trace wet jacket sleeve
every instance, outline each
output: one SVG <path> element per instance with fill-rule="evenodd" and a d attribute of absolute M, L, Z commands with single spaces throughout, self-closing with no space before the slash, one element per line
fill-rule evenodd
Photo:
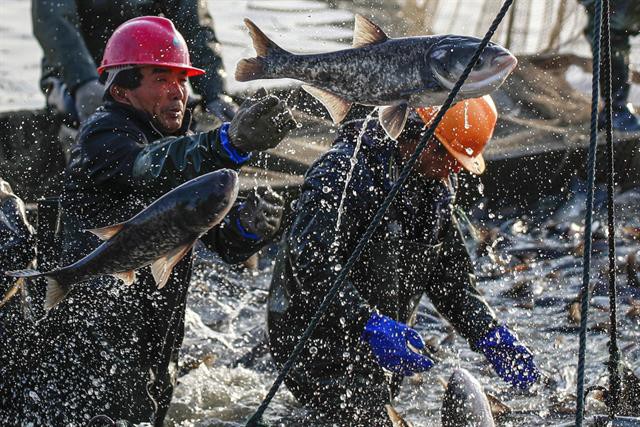
<path fill-rule="evenodd" d="M 437 274 L 433 283 L 426 291 L 427 295 L 431 300 L 437 309 L 471 345 L 475 350 L 475 343 L 489 332 L 497 323 L 493 312 L 477 291 L 473 271 L 473 265 L 463 240 L 460 230 L 456 221 L 452 219 L 444 243 Z"/>
<path fill-rule="evenodd" d="M 46 59 L 51 65 L 61 67 L 64 81 L 72 93 L 82 83 L 98 78 L 95 63 L 84 41 L 79 29 L 78 13 L 75 0 L 32 0 L 32 22 L 34 34 L 43 50 Z"/>
<path fill-rule="evenodd" d="M 82 158 L 86 164 L 81 166 L 86 169 L 90 180 L 97 185 L 108 183 L 131 187 L 140 187 L 147 192 L 154 192 L 158 197 L 183 183 L 200 175 L 223 168 L 238 169 L 241 165 L 232 160 L 228 152 L 222 147 L 218 130 L 179 137 L 167 137 L 146 143 L 143 135 L 132 134 L 124 130 L 111 129 L 104 129 L 86 138 L 84 144 L 87 158 Z"/>
<path fill-rule="evenodd" d="M 195 91 L 203 97 L 206 103 L 216 98 L 218 94 L 225 92 L 224 78 L 225 73 L 220 51 L 220 46 L 214 31 L 212 18 L 208 10 L 206 2 L 202 0 L 175 0 L 162 2 L 162 8 L 166 16 L 174 22 L 178 30 L 185 38 L 188 45 L 193 66 L 204 69 L 207 74 L 189 79 Z"/>
<path fill-rule="evenodd" d="M 345 264 L 367 223 L 366 219 L 371 213 L 370 203 L 372 199 L 357 196 L 358 190 L 370 188 L 363 183 L 371 181 L 370 172 L 361 155 L 349 186 L 351 190 L 345 200 L 339 231 L 335 230 L 339 205 L 349 165 L 350 152 L 334 148 L 312 167 L 306 176 L 302 193 L 296 205 L 297 213 L 287 237 L 287 244 L 294 276 L 300 289 L 301 303 L 308 308 L 303 311 L 310 318 L 301 323 L 307 323 L 330 289 L 339 273 L 339 267 Z M 347 279 L 325 317 L 345 318 L 347 328 L 353 330 L 362 330 L 372 311 L 353 284 Z M 338 244 L 334 245 L 335 239 L 339 239 Z"/>

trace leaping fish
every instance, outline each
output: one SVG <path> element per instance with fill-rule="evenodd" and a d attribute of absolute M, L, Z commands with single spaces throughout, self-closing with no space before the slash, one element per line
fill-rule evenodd
<path fill-rule="evenodd" d="M 424 107 L 442 104 L 469 62 L 481 42 L 478 38 L 456 35 L 439 35 L 390 39 L 378 25 L 357 13 L 355 17 L 355 27 L 352 48 L 328 53 L 316 54 L 293 54 L 283 49 L 271 40 L 249 19 L 243 20 L 249 31 L 258 57 L 242 59 L 237 65 L 235 75 L 236 81 L 288 78 L 296 79 L 305 83 L 302 87 L 326 107 L 335 123 L 342 121 L 354 103 L 380 107 L 379 120 L 390 138 L 396 139 L 403 129 L 409 112 L 409 107 Z M 479 97 L 492 93 L 502 84 L 517 64 L 517 60 L 507 49 L 489 42 L 457 96 L 457 100 Z"/>
<path fill-rule="evenodd" d="M 186 255 L 200 237 L 223 219 L 231 208 L 236 199 L 238 191 L 238 179 L 236 171 L 224 169 L 200 176 L 181 185 L 162 196 L 132 218 L 125 222 L 102 228 L 88 230 L 105 241 L 88 255 L 71 265 L 46 272 L 31 270 L 9 271 L 6 275 L 16 277 L 37 277 L 44 276 L 48 282 L 45 303 L 45 308 L 49 309 L 61 301 L 69 291 L 71 285 L 100 275 L 112 275 L 131 285 L 135 279 L 135 271 L 150 264 L 151 271 L 158 288 L 162 288 L 167 282 L 175 265 Z"/>

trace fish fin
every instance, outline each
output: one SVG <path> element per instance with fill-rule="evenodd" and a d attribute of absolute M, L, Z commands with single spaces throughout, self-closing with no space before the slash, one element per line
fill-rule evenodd
<path fill-rule="evenodd" d="M 291 53 L 283 49 L 270 39 L 259 29 L 257 25 L 247 18 L 245 18 L 244 22 L 250 33 L 253 42 L 253 46 L 258 56 L 263 57 L 274 55 L 292 54 Z"/>
<path fill-rule="evenodd" d="M 99 228 L 84 230 L 90 232 L 98 237 L 102 240 L 108 240 L 116 234 L 124 227 L 124 223 L 121 223 L 113 225 Z"/>
<path fill-rule="evenodd" d="M 126 285 L 131 285 L 135 280 L 136 276 L 135 269 L 130 271 L 118 273 L 112 273 L 111 275 L 123 281 Z"/>
<path fill-rule="evenodd" d="M 157 285 L 158 289 L 164 287 L 168 280 L 174 267 L 192 247 L 195 242 L 179 247 L 168 253 L 168 254 L 152 263 L 151 268 L 152 274 Z"/>
<path fill-rule="evenodd" d="M 353 40 L 352 45 L 353 48 L 357 48 L 380 43 L 387 41 L 389 38 L 383 30 L 379 26 L 363 16 L 359 14 L 355 14 L 355 23 Z"/>
<path fill-rule="evenodd" d="M 260 58 L 247 58 L 239 61 L 236 67 L 235 76 L 236 81 L 242 82 L 254 80 L 263 78 L 265 74 L 263 65 L 264 61 Z"/>
<path fill-rule="evenodd" d="M 323 104 L 328 111 L 334 123 L 338 123 L 342 121 L 350 110 L 352 103 L 338 95 L 326 90 L 308 85 L 302 85 L 303 89 Z"/>
<path fill-rule="evenodd" d="M 23 288 L 25 282 L 24 278 L 20 277 L 15 283 L 5 294 L 3 298 L 0 302 L 0 308 L 2 307 L 14 296 Z"/>
<path fill-rule="evenodd" d="M 436 378 L 438 383 L 443 387 L 445 391 L 448 389 L 448 382 L 443 377 L 439 376 Z"/>
<path fill-rule="evenodd" d="M 45 302 L 45 309 L 49 310 L 59 303 L 65 298 L 69 291 L 68 287 L 62 284 L 55 279 L 49 276 L 46 277 L 48 284 L 46 289 Z"/>
<path fill-rule="evenodd" d="M 25 270 L 7 271 L 5 273 L 6 276 L 15 277 L 39 277 L 44 275 L 45 274 L 33 269 L 23 269 Z"/>
<path fill-rule="evenodd" d="M 409 112 L 408 104 L 405 102 L 388 106 L 386 106 L 381 108 L 379 114 L 379 120 L 383 128 L 389 137 L 395 140 L 400 134 L 404 128 Z"/>
<path fill-rule="evenodd" d="M 394 407 L 386 403 L 385 408 L 386 410 L 390 420 L 392 423 L 393 427 L 412 427 L 411 424 L 404 420 L 395 409 Z"/>

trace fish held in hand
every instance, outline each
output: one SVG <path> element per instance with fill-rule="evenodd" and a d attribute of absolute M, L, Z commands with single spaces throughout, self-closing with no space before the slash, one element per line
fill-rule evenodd
<path fill-rule="evenodd" d="M 326 107 L 335 123 L 341 122 L 349 111 L 353 103 L 380 107 L 379 120 L 388 135 L 395 140 L 405 126 L 410 107 L 423 107 L 443 104 L 451 90 L 463 72 L 481 42 L 478 38 L 455 35 L 439 35 L 390 39 L 381 28 L 363 16 L 356 14 L 353 42 L 353 48 L 328 53 L 301 55 L 291 53 L 283 49 L 271 40 L 248 18 L 244 21 L 250 32 L 257 57 L 243 59 L 238 63 L 235 74 L 236 81 L 288 78 L 296 79 L 304 82 L 303 88 Z M 502 84 L 517 65 L 517 60 L 508 50 L 494 43 L 489 43 L 479 58 L 457 96 L 457 100 L 480 97 L 492 93 Z"/>
<path fill-rule="evenodd" d="M 151 264 L 151 271 L 158 288 L 162 288 L 167 282 L 175 265 L 190 251 L 198 238 L 222 221 L 234 203 L 238 192 L 238 179 L 236 171 L 224 169 L 200 176 L 183 184 L 162 196 L 128 221 L 103 228 L 88 230 L 102 239 L 103 243 L 87 256 L 68 266 L 46 272 L 31 270 L 11 271 L 4 274 L 15 277 L 35 277 L 44 276 L 48 281 L 45 306 L 48 310 L 61 301 L 69 291 L 71 285 L 101 275 L 111 275 L 121 279 L 129 285 L 135 280 L 135 271 Z"/>

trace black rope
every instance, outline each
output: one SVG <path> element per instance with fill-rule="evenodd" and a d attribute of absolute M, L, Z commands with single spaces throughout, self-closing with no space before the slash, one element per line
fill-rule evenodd
<path fill-rule="evenodd" d="M 601 83 L 604 83 L 602 90 L 604 102 L 607 166 L 607 187 L 608 197 L 607 201 L 608 213 L 609 283 L 610 324 L 609 359 L 609 386 L 608 403 L 609 415 L 612 420 L 617 413 L 620 393 L 620 378 L 618 368 L 620 356 L 617 340 L 616 264 L 615 235 L 614 177 L 615 179 L 613 138 L 612 131 L 611 66 L 610 25 L 610 0 L 603 0 L 603 7 L 602 31 L 601 38 L 603 77 Z"/>
<path fill-rule="evenodd" d="M 579 335 L 579 351 L 577 380 L 576 427 L 582 427 L 584 415 L 584 382 L 586 337 L 589 294 L 590 271 L 592 244 L 592 231 L 593 191 L 595 176 L 595 167 L 596 159 L 598 107 L 599 96 L 600 60 L 600 49 L 602 14 L 602 0 L 596 0 L 592 43 L 593 61 L 592 96 L 590 134 L 590 143 L 588 152 L 587 171 L 587 194 L 584 239 L 583 272 L 583 278 L 581 290 L 581 319 Z"/>
<path fill-rule="evenodd" d="M 463 84 L 513 2 L 513 0 L 506 0 L 481 42 L 466 68 L 450 92 L 446 100 L 426 132 L 422 137 L 415 151 L 404 166 L 398 179 L 394 184 L 355 248 L 350 257 L 347 261 L 299 340 L 275 381 L 260 406 L 246 424 L 247 427 L 253 427 L 262 425 L 262 415 L 292 367 L 307 341 L 331 303 L 343 285 L 344 281 L 366 245 L 381 222 L 388 208 L 407 179 L 414 165 L 430 140 L 444 115 L 450 107 Z"/>

